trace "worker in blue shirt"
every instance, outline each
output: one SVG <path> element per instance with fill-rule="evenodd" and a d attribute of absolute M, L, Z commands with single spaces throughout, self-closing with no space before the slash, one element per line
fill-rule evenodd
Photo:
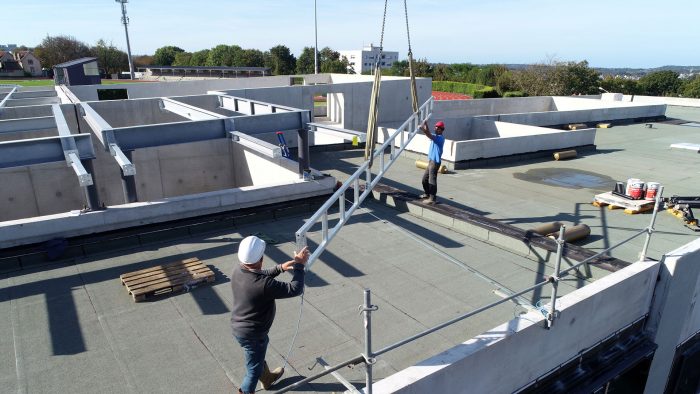
<path fill-rule="evenodd" d="M 431 133 L 425 120 L 420 128 L 424 134 L 432 141 L 429 148 L 428 155 L 429 162 L 423 177 L 422 183 L 424 194 L 419 197 L 425 200 L 429 204 L 435 204 L 437 191 L 437 177 L 441 162 L 441 157 L 445 140 L 443 134 L 445 127 L 444 122 L 438 121 L 434 127 L 434 134 Z"/>

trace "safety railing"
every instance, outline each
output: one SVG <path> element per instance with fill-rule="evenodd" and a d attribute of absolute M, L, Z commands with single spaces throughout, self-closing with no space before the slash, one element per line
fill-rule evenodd
<path fill-rule="evenodd" d="M 646 238 L 639 256 L 640 260 L 645 260 L 653 231 L 658 210 L 661 205 L 663 190 L 661 186 L 656 196 L 654 207 L 649 225 L 626 239 L 595 254 L 563 270 L 561 266 L 565 241 L 565 226 L 561 226 L 558 236 L 554 270 L 552 274 L 541 281 L 525 289 L 513 293 L 508 296 L 463 314 L 445 322 L 377 350 L 372 350 L 372 334 L 371 313 L 377 311 L 378 307 L 372 304 L 370 290 L 364 288 L 364 302 L 359 308 L 364 315 L 363 323 L 365 331 L 364 340 L 364 353 L 345 361 L 326 368 L 326 370 L 306 378 L 283 388 L 275 393 L 284 393 L 300 387 L 305 384 L 332 373 L 344 367 L 364 363 L 366 384 L 364 393 L 372 394 L 372 367 L 376 362 L 377 357 L 451 325 L 507 302 L 512 301 L 539 288 L 543 288 L 548 285 L 552 285 L 551 301 L 547 309 L 540 309 L 544 316 L 544 329 L 550 329 L 558 315 L 556 305 L 559 282 L 582 266 L 590 263 L 600 257 L 606 256 L 609 252 L 633 240 L 641 235 L 646 234 Z"/>
<path fill-rule="evenodd" d="M 368 161 L 361 165 L 315 213 L 305 223 L 296 233 L 297 251 L 307 245 L 307 235 L 313 226 L 321 221 L 321 240 L 309 258 L 307 265 L 307 271 L 322 253 L 355 211 L 359 207 L 418 132 L 423 121 L 428 119 L 432 115 L 433 103 L 433 98 L 431 97 L 391 135 L 386 139 L 382 145 L 373 151 L 374 162 L 379 164 L 378 172 L 374 175 Z M 329 211 L 337 206 L 340 217 L 333 227 L 329 229 Z M 346 210 L 345 192 L 352 187 L 354 197 L 351 206 Z M 365 179 L 364 188 L 361 193 L 360 180 L 363 176 Z M 385 152 L 389 148 L 389 158 L 385 160 Z"/>

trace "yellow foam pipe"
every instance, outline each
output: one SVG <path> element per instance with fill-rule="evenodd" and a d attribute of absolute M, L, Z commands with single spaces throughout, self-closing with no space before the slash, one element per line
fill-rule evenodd
<path fill-rule="evenodd" d="M 579 224 L 574 226 L 566 228 L 564 236 L 564 240 L 567 242 L 573 242 L 588 237 L 590 234 L 590 228 L 585 224 Z M 556 239 L 558 238 L 558 232 L 547 235 L 549 238 Z"/>
<path fill-rule="evenodd" d="M 416 167 L 421 169 L 425 169 L 429 166 L 427 161 L 420 160 L 416 160 L 415 163 Z M 448 171 L 446 166 L 444 165 L 440 165 L 438 172 L 444 174 Z"/>
<path fill-rule="evenodd" d="M 568 151 L 564 151 L 556 152 L 554 154 L 554 159 L 558 161 L 559 160 L 568 159 L 577 157 L 577 151 L 575 150 L 566 150 Z"/>
<path fill-rule="evenodd" d="M 560 227 L 564 224 L 558 221 L 554 221 L 556 222 L 545 223 L 531 229 L 532 232 L 545 236 L 556 232 L 558 234 Z"/>

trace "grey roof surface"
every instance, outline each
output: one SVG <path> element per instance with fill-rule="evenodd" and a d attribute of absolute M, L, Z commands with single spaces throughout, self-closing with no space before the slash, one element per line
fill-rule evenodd
<path fill-rule="evenodd" d="M 0 277 L 0 330 L 0 392 L 191 392 L 214 393 L 231 392 L 244 377 L 243 354 L 230 334 L 229 317 L 232 300 L 229 277 L 235 266 L 237 243 L 248 234 L 262 233 L 278 242 L 266 250 L 266 264 L 284 261 L 294 250 L 294 232 L 302 225 L 304 217 L 293 217 L 282 220 L 246 225 L 211 234 L 5 274 Z M 500 298 L 495 282 L 512 291 L 527 288 L 552 271 L 550 267 L 375 202 L 368 202 L 334 240 L 309 273 L 299 334 L 281 386 L 323 370 L 315 361 L 318 356 L 331 365 L 353 358 L 363 351 L 362 319 L 357 310 L 366 287 L 372 290 L 372 302 L 380 307 L 373 315 L 373 349 L 383 347 Z M 651 130 L 639 124 L 598 130 L 598 152 L 569 161 L 540 160 L 495 168 L 464 170 L 439 176 L 439 196 L 443 202 L 524 228 L 555 220 L 589 224 L 593 234 L 578 245 L 598 250 L 623 239 L 649 223 L 650 214 L 631 215 L 591 206 L 593 195 L 610 189 L 611 181 L 635 177 L 664 183 L 666 194 L 698 194 L 695 184 L 700 155 L 668 148 L 675 142 L 700 143 L 698 128 L 669 124 L 655 124 Z M 197 257 L 215 270 L 217 282 L 190 291 L 135 304 L 120 283 L 119 274 L 190 257 Z M 373 374 L 376 381 L 508 320 L 524 309 L 509 302 L 379 357 Z M 280 300 L 267 358 L 272 367 L 281 364 L 296 329 L 300 299 Z M 678 219 L 661 211 L 648 255 L 654 258 L 697 237 Z M 345 178 L 361 163 L 361 151 L 312 153 L 312 167 Z M 410 159 L 400 158 L 384 183 L 418 194 L 422 172 Z M 338 392 L 346 389 L 329 375 L 303 388 L 301 392 Z M 633 262 L 644 240 L 639 238 L 611 253 L 618 258 Z M 669 107 L 668 116 L 699 122 L 700 109 Z M 358 388 L 364 385 L 363 367 L 338 371 Z M 524 296 L 529 303 L 548 302 L 549 287 Z M 563 295 L 587 282 L 571 277 L 560 289 Z M 592 267 L 594 279 L 608 273 Z M 452 257 L 451 261 L 437 254 L 435 248 Z M 555 181 L 577 181 L 585 187 Z"/>
<path fill-rule="evenodd" d="M 54 65 L 54 68 L 60 68 L 67 67 L 75 65 L 89 62 L 97 60 L 97 58 L 93 57 L 84 57 L 86 58 L 81 58 L 62 63 Z"/>

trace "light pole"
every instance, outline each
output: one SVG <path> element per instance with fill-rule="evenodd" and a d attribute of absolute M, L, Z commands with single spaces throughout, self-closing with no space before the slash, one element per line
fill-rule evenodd
<path fill-rule="evenodd" d="M 122 18 L 121 20 L 124 25 L 126 38 L 127 52 L 129 67 L 131 81 L 135 79 L 132 58 L 130 49 L 130 45 L 127 24 L 128 26 L 129 20 L 126 14 L 126 4 L 129 0 L 116 0 L 114 1 L 121 4 L 122 14 Z"/>
<path fill-rule="evenodd" d="M 314 73 L 318 75 L 318 49 L 317 28 L 317 0 L 314 0 L 314 10 L 315 32 L 315 36 L 314 57 Z"/>
<path fill-rule="evenodd" d="M 598 90 L 605 93 L 611 93 L 602 87 L 598 87 Z"/>

